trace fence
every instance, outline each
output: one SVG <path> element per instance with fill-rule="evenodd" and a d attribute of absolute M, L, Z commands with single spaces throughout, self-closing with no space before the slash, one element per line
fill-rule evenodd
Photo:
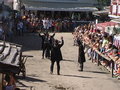
<path fill-rule="evenodd" d="M 97 66 L 102 65 L 108 69 L 111 73 L 112 78 L 113 77 L 117 76 L 118 80 L 120 76 L 120 63 L 116 63 L 114 59 L 114 57 L 113 59 L 110 55 L 109 57 L 105 55 L 98 50 L 97 49 L 93 49 L 93 47 L 89 45 L 84 42 L 85 47 L 87 52 L 86 53 L 89 51 L 91 53 L 87 55 L 91 58 L 92 62 L 94 62 L 94 59 L 97 64 Z"/>

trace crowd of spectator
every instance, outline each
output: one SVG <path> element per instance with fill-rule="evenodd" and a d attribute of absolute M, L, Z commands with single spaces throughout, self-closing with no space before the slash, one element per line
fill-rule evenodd
<path fill-rule="evenodd" d="M 16 34 L 21 35 L 22 35 L 23 32 L 37 32 L 38 30 L 43 31 L 47 30 L 49 32 L 53 31 L 60 32 L 72 32 L 73 30 L 76 26 L 77 25 L 76 22 L 75 22 L 70 19 L 65 17 L 63 20 L 60 18 L 54 19 L 49 17 L 39 18 L 37 18 L 39 17 L 33 14 L 27 14 L 29 15 L 24 15 L 20 17 L 17 17 L 15 20 L 15 27 L 16 25 L 15 30 Z"/>
<path fill-rule="evenodd" d="M 11 36 L 23 36 L 25 32 L 29 32 L 31 33 L 39 31 L 43 31 L 43 32 L 45 31 L 52 32 L 56 31 L 54 32 L 73 32 L 74 28 L 76 27 L 82 22 L 87 23 L 87 22 L 86 19 L 80 19 L 81 22 L 75 21 L 77 20 L 75 19 L 73 20 L 72 18 L 68 17 L 61 17 L 53 18 L 49 16 L 45 16 L 45 15 L 41 17 L 37 15 L 34 13 L 30 12 L 30 13 L 23 15 L 18 14 L 20 13 L 14 13 L 13 16 L 7 17 L 8 18 L 3 18 L 2 21 L 0 21 L 2 24 L 0 24 L 0 33 L 0 38 L 4 38 L 3 37 L 1 34 L 3 34 L 4 33 L 6 37 L 10 38 L 9 39 L 13 37 Z M 90 18 L 88 19 L 87 20 L 91 20 Z"/>
<path fill-rule="evenodd" d="M 76 28 L 75 29 L 74 34 L 73 32 L 74 40 L 74 45 L 77 45 L 77 40 L 81 40 L 86 48 L 85 51 L 87 54 L 90 60 L 91 58 L 92 62 L 97 63 L 97 59 L 99 59 L 100 63 L 106 67 L 108 69 L 112 68 L 111 67 L 111 60 L 114 61 L 115 65 L 114 66 L 114 74 L 120 76 L 120 45 L 116 46 L 114 44 L 114 35 L 109 35 L 108 33 L 101 31 L 97 29 L 96 29 L 94 24 L 88 24 L 90 25 L 79 26 Z M 111 59 L 109 60 L 105 59 L 107 58 Z"/>

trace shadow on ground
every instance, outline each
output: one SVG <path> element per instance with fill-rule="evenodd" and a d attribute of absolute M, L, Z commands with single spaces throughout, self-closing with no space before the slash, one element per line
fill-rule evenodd
<path fill-rule="evenodd" d="M 14 36 L 14 40 L 13 38 L 12 43 L 19 44 L 23 46 L 22 49 L 24 51 L 37 50 L 41 50 L 41 41 L 42 41 L 38 34 L 39 33 L 27 33 L 25 34 L 23 35 L 25 36 Z"/>
<path fill-rule="evenodd" d="M 96 77 L 92 77 L 84 76 L 72 75 L 64 75 L 62 76 L 73 77 L 84 78 L 94 78 Z"/>
<path fill-rule="evenodd" d="M 40 77 L 35 74 L 30 74 L 32 75 L 28 75 L 26 76 L 33 77 Z"/>
<path fill-rule="evenodd" d="M 85 71 L 83 72 L 88 72 L 101 74 L 111 74 L 109 72 L 105 72 L 97 71 Z"/>
<path fill-rule="evenodd" d="M 26 88 L 30 88 L 28 89 L 33 90 L 31 89 L 35 87 L 33 86 L 28 86 L 19 81 L 16 82 L 20 85 L 17 85 L 17 87 L 23 88 L 21 87 Z M 19 89 L 22 90 L 27 90 L 25 89 Z"/>
<path fill-rule="evenodd" d="M 74 60 L 70 60 L 64 59 L 62 61 L 70 62 L 74 62 Z"/>
<path fill-rule="evenodd" d="M 26 85 L 19 81 L 16 82 L 19 83 L 19 87 L 30 87 Z"/>
<path fill-rule="evenodd" d="M 27 75 L 24 79 L 20 76 L 17 78 L 20 79 L 24 81 L 31 82 L 47 82 L 47 81 L 36 78 L 28 76 Z"/>

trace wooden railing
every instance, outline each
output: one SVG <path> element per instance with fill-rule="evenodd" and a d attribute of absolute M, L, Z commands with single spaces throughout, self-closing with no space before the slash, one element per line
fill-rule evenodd
<path fill-rule="evenodd" d="M 111 72 L 111 76 L 114 77 L 114 72 L 115 64 L 118 64 L 114 62 L 117 60 L 114 60 L 116 59 L 109 55 L 110 56 L 107 56 L 105 55 L 99 51 L 97 49 L 93 48 L 93 46 L 85 42 L 84 43 L 85 47 L 89 48 L 90 49 L 91 48 L 93 52 L 96 52 L 97 54 L 96 59 L 98 67 L 100 64 L 102 65 L 101 61 L 104 60 L 105 60 L 111 63 L 111 67 L 110 68 L 106 68 Z M 93 57 L 91 57 L 92 61 L 93 63 Z"/>

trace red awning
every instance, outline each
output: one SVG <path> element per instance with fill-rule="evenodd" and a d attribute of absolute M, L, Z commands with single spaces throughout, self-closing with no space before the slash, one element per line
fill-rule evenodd
<path fill-rule="evenodd" d="M 98 23 L 97 26 L 105 27 L 110 26 L 114 26 L 118 24 L 114 22 L 105 22 L 103 23 Z"/>
<path fill-rule="evenodd" d="M 105 30 L 106 27 L 110 26 L 114 26 L 119 25 L 117 23 L 113 22 L 106 22 L 102 23 L 99 23 L 96 25 L 97 29 L 101 30 Z"/>

